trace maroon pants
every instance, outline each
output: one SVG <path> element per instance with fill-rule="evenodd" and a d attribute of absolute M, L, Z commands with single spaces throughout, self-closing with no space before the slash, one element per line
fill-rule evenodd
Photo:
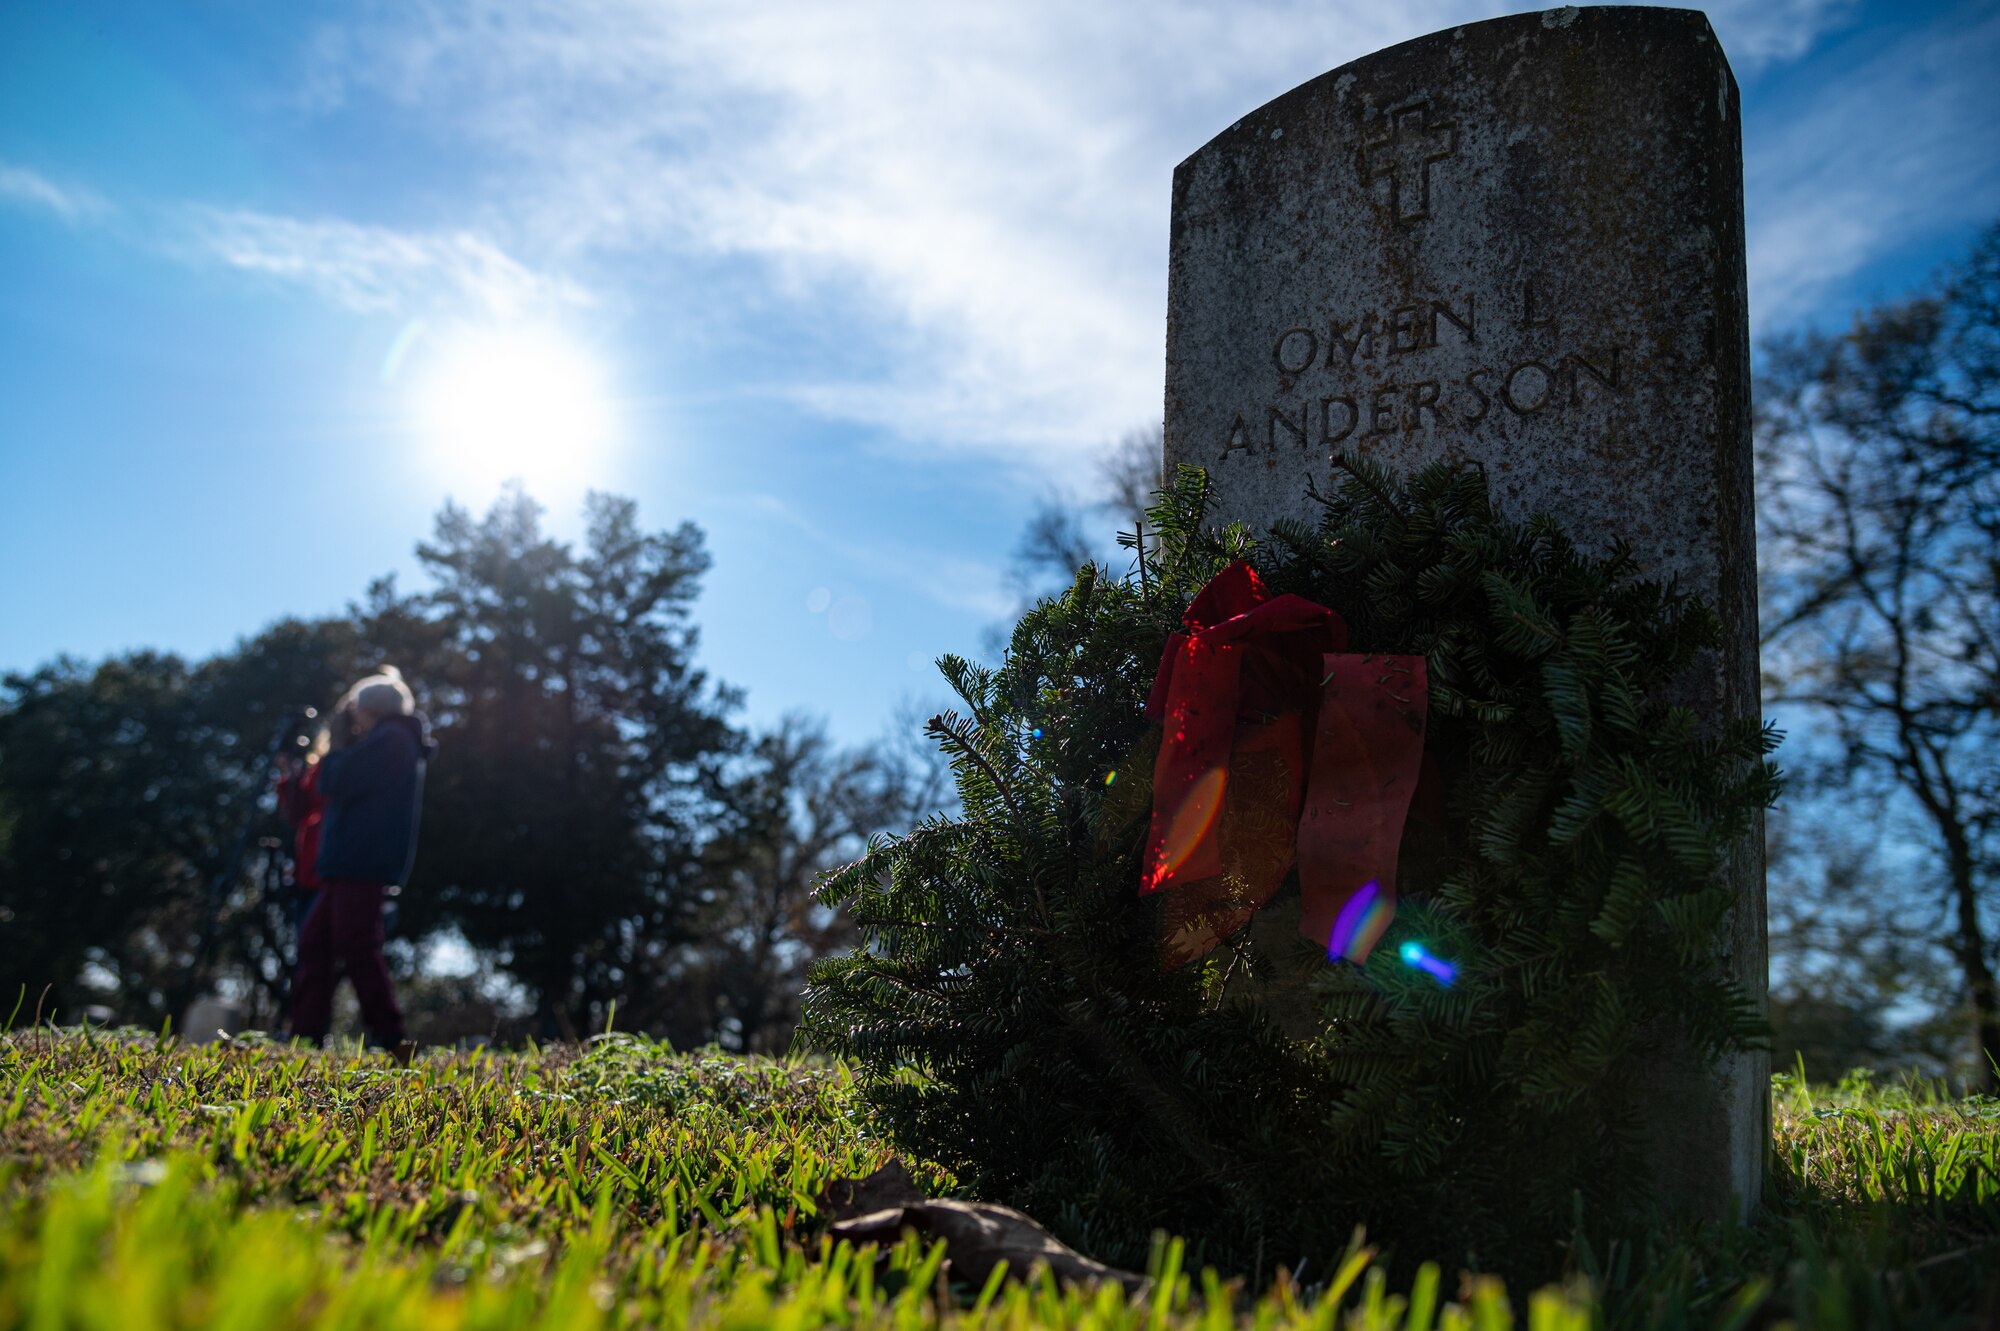
<path fill-rule="evenodd" d="M 392 1042 L 404 1037 L 404 1022 L 383 956 L 384 937 L 382 915 L 385 884 L 350 880 L 329 880 L 323 884 L 300 927 L 291 1024 L 293 1036 L 320 1039 L 329 1032 L 333 994 L 343 969 L 352 982 L 367 1030 L 377 1039 Z"/>

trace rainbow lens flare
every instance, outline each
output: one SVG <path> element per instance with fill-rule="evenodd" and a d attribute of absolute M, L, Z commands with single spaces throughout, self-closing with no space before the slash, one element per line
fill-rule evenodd
<path fill-rule="evenodd" d="M 380 379 L 383 384 L 392 384 L 399 375 L 404 362 L 413 347 L 425 331 L 425 324 L 420 318 L 409 322 L 400 330 L 386 354 L 380 370 Z"/>
<path fill-rule="evenodd" d="M 1378 882 L 1371 879 L 1352 895 L 1341 908 L 1330 935 L 1328 947 L 1328 960 L 1347 960 L 1359 963 L 1365 959 L 1393 918 L 1394 908 Z"/>
<path fill-rule="evenodd" d="M 1449 987 L 1456 978 L 1457 966 L 1430 955 L 1421 943 L 1411 940 L 1403 943 L 1399 950 L 1400 957 L 1406 964 L 1430 974 L 1443 987 Z"/>

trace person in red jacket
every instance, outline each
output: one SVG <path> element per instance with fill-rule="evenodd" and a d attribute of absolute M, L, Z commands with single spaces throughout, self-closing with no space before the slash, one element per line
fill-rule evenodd
<path fill-rule="evenodd" d="M 302 921 L 322 885 L 316 866 L 319 849 L 325 801 L 319 789 L 320 761 L 328 749 L 328 736 L 323 729 L 303 758 L 291 753 L 280 753 L 276 761 L 280 776 L 277 785 L 278 806 L 293 834 L 294 866 L 293 883 L 299 899 L 294 922 Z"/>

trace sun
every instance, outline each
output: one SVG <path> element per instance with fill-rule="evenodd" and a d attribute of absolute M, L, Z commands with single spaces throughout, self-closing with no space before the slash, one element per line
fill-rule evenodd
<path fill-rule="evenodd" d="M 446 335 L 428 354 L 416 386 L 417 429 L 431 464 L 455 483 L 479 488 L 520 477 L 532 490 L 570 490 L 591 483 L 617 433 L 614 406 L 601 365 L 578 344 L 552 329 L 537 327 L 464 329 Z"/>

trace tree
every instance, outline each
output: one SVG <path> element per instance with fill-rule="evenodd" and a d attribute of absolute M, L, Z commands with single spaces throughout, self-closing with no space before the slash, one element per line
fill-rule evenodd
<path fill-rule="evenodd" d="M 1770 344 L 1759 386 L 1757 419 L 1767 696 L 1802 710 L 1824 741 L 1815 776 L 1873 822 L 1881 838 L 1907 841 L 1898 874 L 1865 885 L 1881 912 L 1916 911 L 1955 962 L 1979 1053 L 1977 1072 L 1988 1090 L 2000 1090 L 2000 996 L 1995 983 L 1995 883 L 2000 871 L 2000 470 L 2000 224 L 1978 242 L 1968 262 L 1918 295 L 1865 312 L 1845 334 L 1796 336 Z"/>
<path fill-rule="evenodd" d="M 703 771 L 737 742 L 724 717 L 736 699 L 692 664 L 698 637 L 689 612 L 709 563 L 698 528 L 643 532 L 632 500 L 594 494 L 587 501 L 588 530 L 579 551 L 543 533 L 538 505 L 516 487 L 481 519 L 448 505 L 418 554 L 436 587 L 401 601 L 385 590 L 374 618 L 411 630 L 428 624 L 436 636 L 405 669 L 422 689 L 440 738 L 407 913 L 418 930 L 449 922 L 533 993 L 544 1032 L 575 1038 L 619 997 L 672 983 L 676 948 L 694 940 L 698 923 L 699 827 L 705 812 Z"/>
<path fill-rule="evenodd" d="M 12 814 L 0 858 L 0 966 L 10 1008 L 17 985 L 26 985 L 31 1006 L 46 987 L 51 1008 L 74 1015 L 83 1004 L 122 992 L 124 1015 L 151 1022 L 164 1013 L 174 972 L 191 959 L 200 895 L 223 832 L 216 808 L 227 796 L 220 766 L 204 759 L 212 750 L 193 707 L 188 666 L 176 656 L 142 652 L 104 662 L 93 670 L 66 658 L 6 681 L 7 699 L 0 711 L 0 790 Z"/>
<path fill-rule="evenodd" d="M 808 969 L 814 962 L 852 943 L 854 929 L 844 913 L 814 900 L 820 876 L 857 857 L 877 834 L 903 831 L 944 804 L 950 771 L 933 748 L 912 763 L 915 747 L 884 743 L 855 749 L 837 750 L 818 721 L 793 713 L 759 738 L 722 786 L 720 832 L 703 850 L 704 873 L 712 908 L 704 929 L 698 990 L 714 1004 L 708 1027 L 733 1047 L 746 1052 L 783 1049 L 791 1038 Z"/>
<path fill-rule="evenodd" d="M 709 562 L 696 526 L 647 532 L 631 499 L 591 495 L 584 538 L 574 546 L 547 535 L 536 504 L 516 488 L 479 518 L 448 504 L 418 553 L 431 582 L 412 593 L 383 578 L 340 618 L 284 621 L 202 663 L 141 652 L 90 666 L 62 659 L 0 687 L 0 979 L 69 1013 L 102 1002 L 124 1019 L 154 1024 L 213 987 L 245 999 L 272 1025 L 286 997 L 291 924 L 280 896 L 291 839 L 270 801 L 269 745 L 280 720 L 303 704 L 326 709 L 350 681 L 389 662 L 405 670 L 442 743 L 430 770 L 417 862 L 400 903 L 399 933 L 415 942 L 455 928 L 487 963 L 531 994 L 543 1033 L 575 1037 L 619 1005 L 622 1022 L 701 1042 L 731 1031 L 746 1044 L 776 1042 L 788 1028 L 802 954 L 833 922 L 796 911 L 815 872 L 893 820 L 885 811 L 916 786 L 915 769 L 892 751 L 836 754 L 809 725 L 791 723 L 725 771 L 743 743 L 726 719 L 737 698 L 698 670 L 691 609 Z M 247 817 L 246 855 L 231 862 Z"/>
<path fill-rule="evenodd" d="M 1897 848 L 1878 844 L 1865 828 L 1857 828 L 1845 805 L 1803 781 L 1793 788 L 1797 799 L 1773 811 L 1767 826 L 1770 952 L 1774 960 L 1769 997 L 1773 1069 L 1791 1072 L 1802 1059 L 1807 1075 L 1818 1081 L 1837 1078 L 1855 1069 L 1939 1075 L 1965 1063 L 1961 1005 L 1949 955 L 1941 951 L 1932 921 L 1881 910 L 1881 895 L 1872 889 L 1896 874 Z"/>
<path fill-rule="evenodd" d="M 1097 463 L 1093 497 L 1079 503 L 1056 493 L 1044 496 L 1037 504 L 1015 546 L 1007 572 L 1008 583 L 1019 598 L 1023 610 L 1038 597 L 1058 592 L 1069 584 L 1081 566 L 1098 558 L 1100 549 L 1088 533 L 1109 516 L 1119 532 L 1137 532 L 1144 523 L 1146 509 L 1163 482 L 1163 430 L 1157 425 L 1127 432 Z M 996 654 L 1002 644 L 997 637 L 989 646 Z"/>
<path fill-rule="evenodd" d="M 1155 493 L 1165 484 L 1163 429 L 1159 423 L 1127 432 L 1099 462 L 1100 507 L 1116 519 L 1120 529 L 1130 530 L 1144 519 L 1148 507 L 1155 502 Z"/>

